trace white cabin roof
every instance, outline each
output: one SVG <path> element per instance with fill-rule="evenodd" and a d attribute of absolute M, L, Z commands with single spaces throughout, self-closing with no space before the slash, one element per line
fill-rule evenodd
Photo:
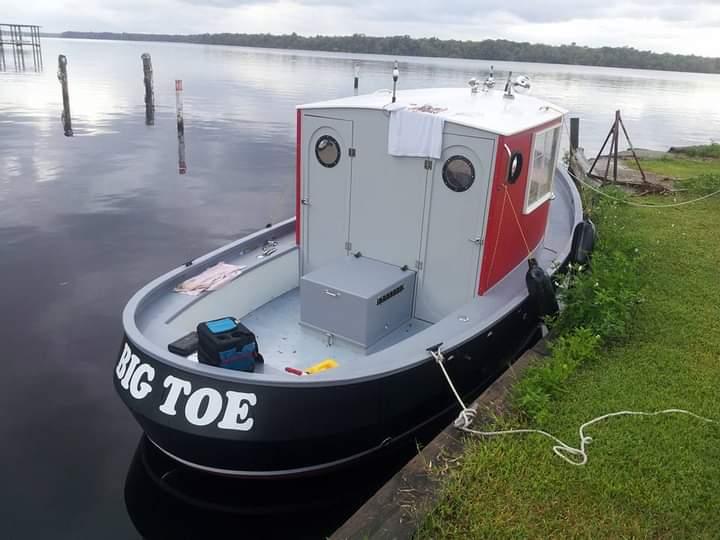
<path fill-rule="evenodd" d="M 398 90 L 396 104 L 391 104 L 391 94 L 386 91 L 319 102 L 298 106 L 301 110 L 326 109 L 352 109 L 393 110 L 394 108 L 431 106 L 435 109 L 441 109 L 437 114 L 447 121 L 492 133 L 507 136 L 522 132 L 561 118 L 568 111 L 549 102 L 525 94 L 515 94 L 513 99 L 506 99 L 500 89 L 472 94 L 469 88 L 440 88 L 405 90 Z"/>

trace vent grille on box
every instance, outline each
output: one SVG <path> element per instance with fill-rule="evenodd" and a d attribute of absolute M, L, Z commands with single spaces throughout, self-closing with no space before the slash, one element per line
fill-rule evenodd
<path fill-rule="evenodd" d="M 376 305 L 380 305 L 388 300 L 393 297 L 397 295 L 404 290 L 404 285 L 401 285 L 381 296 L 377 298 Z"/>

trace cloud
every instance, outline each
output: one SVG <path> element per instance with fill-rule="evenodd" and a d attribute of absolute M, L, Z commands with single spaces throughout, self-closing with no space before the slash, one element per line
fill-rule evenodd
<path fill-rule="evenodd" d="M 391 15 L 401 17 L 403 21 L 436 21 L 438 15 L 445 19 L 481 18 L 490 15 L 504 14 L 519 21 L 539 23 L 570 21 L 576 19 L 641 18 L 656 18 L 677 21 L 704 21 L 707 11 L 717 8 L 716 4 L 703 0 L 632 0 L 625 2 L 610 3 L 597 0 L 546 0 L 542 1 L 474 0 L 447 0 L 440 2 L 436 0 L 372 0 L 360 2 L 356 0 L 294 0 L 298 5 L 310 7 L 337 7 L 354 8 L 355 14 L 363 18 Z M 265 5 L 280 4 L 279 0 L 179 0 L 187 4 L 229 9 L 253 5 Z"/>

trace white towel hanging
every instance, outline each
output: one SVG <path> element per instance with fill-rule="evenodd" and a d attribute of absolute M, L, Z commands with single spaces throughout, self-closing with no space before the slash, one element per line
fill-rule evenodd
<path fill-rule="evenodd" d="M 404 108 L 390 111 L 388 139 L 388 153 L 393 156 L 404 157 L 422 157 L 434 159 L 440 159 L 442 151 L 442 137 L 444 126 L 444 119 L 436 114 L 410 110 Z"/>

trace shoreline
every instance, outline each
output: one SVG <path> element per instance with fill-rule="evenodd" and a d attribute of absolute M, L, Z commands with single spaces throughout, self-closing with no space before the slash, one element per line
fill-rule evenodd
<path fill-rule="evenodd" d="M 203 44 L 334 53 L 450 59 L 476 60 L 488 62 L 502 62 L 544 64 L 593 68 L 632 69 L 647 71 L 720 75 L 720 58 L 716 58 L 639 50 L 632 47 L 593 47 L 574 45 L 553 45 L 488 39 L 477 41 L 429 38 L 413 38 L 409 36 L 367 36 L 363 34 L 340 36 L 302 36 L 294 33 L 281 35 L 225 33 L 203 34 L 154 34 L 142 33 L 65 31 L 58 36 L 65 39 L 82 39 Z M 605 55 L 626 59 L 635 54 L 636 59 L 619 62 L 606 59 Z M 687 68 L 694 63 L 696 68 Z M 457 53 L 448 55 L 449 50 Z M 666 62 L 676 62 L 672 66 Z"/>
<path fill-rule="evenodd" d="M 440 495 L 440 485 L 443 475 L 439 471 L 460 459 L 464 453 L 468 436 L 454 427 L 452 422 L 424 447 L 341 526 L 330 536 L 330 540 L 345 540 L 359 538 L 384 539 L 411 538 L 427 512 L 437 503 Z M 510 393 L 514 385 L 528 368 L 548 354 L 546 338 L 543 338 L 527 350 L 476 399 L 468 407 L 477 409 L 478 413 L 473 428 L 480 429 L 508 410 Z"/>

